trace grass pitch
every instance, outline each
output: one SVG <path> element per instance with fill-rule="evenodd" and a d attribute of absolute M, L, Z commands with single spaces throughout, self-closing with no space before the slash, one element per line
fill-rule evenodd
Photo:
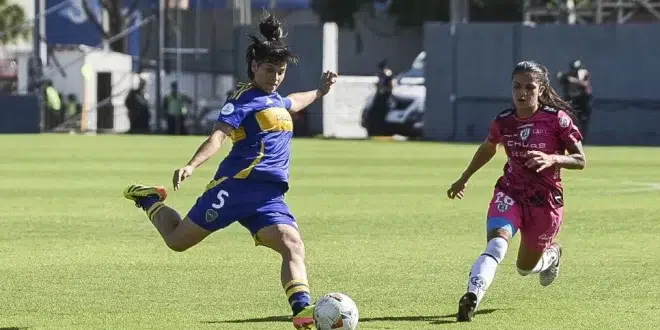
<path fill-rule="evenodd" d="M 542 288 L 537 277 L 520 277 L 515 270 L 515 257 L 520 237 L 516 237 L 473 324 L 454 324 L 458 300 L 464 291 L 471 262 L 484 250 L 486 208 L 504 161 L 503 152 L 471 180 L 466 200 L 450 202 L 444 193 L 472 156 L 476 146 L 431 143 L 295 140 L 292 164 L 292 189 L 286 197 L 299 222 L 306 243 L 311 287 L 315 298 L 326 292 L 342 291 L 354 298 L 360 309 L 362 329 L 654 329 L 660 325 L 659 293 L 660 271 L 660 149 L 586 147 L 588 163 L 586 171 L 564 171 L 567 202 L 564 227 L 560 237 L 565 253 L 560 278 L 550 287 Z M 169 251 L 144 214 L 120 196 L 125 185 L 135 182 L 171 186 L 172 171 L 186 162 L 200 143 L 201 137 L 124 136 L 0 135 L 0 171 L 4 174 L 0 190 L 0 293 L 0 329 L 290 329 L 289 308 L 279 281 L 279 257 L 263 247 L 255 248 L 248 232 L 236 223 L 183 254 Z M 215 170 L 223 152 L 199 169 L 178 193 L 170 190 L 169 204 L 185 214 Z"/>

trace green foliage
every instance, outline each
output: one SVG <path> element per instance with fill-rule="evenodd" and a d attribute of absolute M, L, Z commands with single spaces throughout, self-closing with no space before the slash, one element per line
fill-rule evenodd
<path fill-rule="evenodd" d="M 0 44 L 10 44 L 22 39 L 30 39 L 31 28 L 28 24 L 20 28 L 15 28 L 26 22 L 26 14 L 21 5 L 11 3 L 6 0 L 0 0 L 0 30 L 2 34 L 0 38 Z"/>

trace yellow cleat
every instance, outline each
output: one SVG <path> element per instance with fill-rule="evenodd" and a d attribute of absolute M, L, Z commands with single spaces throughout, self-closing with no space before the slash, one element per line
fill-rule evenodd
<path fill-rule="evenodd" d="M 161 202 L 165 200 L 167 196 L 167 192 L 165 188 L 161 186 L 150 186 L 139 184 L 134 184 L 129 186 L 124 190 L 123 195 L 125 198 L 131 200 L 135 202 L 137 207 L 141 207 L 138 202 L 139 199 L 152 196 L 157 198 Z"/>
<path fill-rule="evenodd" d="M 314 309 L 314 305 L 309 305 L 303 309 L 303 310 L 293 317 L 293 321 L 294 329 L 301 330 L 315 330 L 316 328 L 314 322 L 313 315 Z"/>

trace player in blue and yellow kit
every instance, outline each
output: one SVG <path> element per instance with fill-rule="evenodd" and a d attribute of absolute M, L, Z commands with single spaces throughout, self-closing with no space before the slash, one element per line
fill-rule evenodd
<path fill-rule="evenodd" d="M 304 259 L 305 255 L 304 247 L 295 219 L 284 200 L 284 196 L 288 189 L 290 152 L 293 133 L 293 124 L 290 112 L 300 111 L 319 98 L 327 94 L 337 78 L 336 73 L 326 72 L 322 74 L 319 88 L 313 91 L 296 93 L 283 97 L 276 92 L 285 75 L 288 63 L 295 63 L 297 58 L 282 41 L 283 32 L 278 21 L 271 14 L 260 23 L 259 28 L 266 41 L 251 35 L 252 44 L 247 49 L 248 74 L 251 79 L 250 83 L 240 84 L 228 98 L 222 109 L 213 131 L 198 149 L 186 166 L 175 171 L 173 179 L 174 190 L 179 190 L 182 181 L 192 175 L 193 171 L 218 151 L 226 137 L 233 139 L 233 148 L 221 163 L 213 179 L 182 221 L 178 212 L 163 203 L 167 195 L 166 189 L 159 186 L 131 185 L 124 192 L 124 196 L 146 211 L 148 216 L 163 238 L 168 247 L 175 251 L 183 251 L 197 244 L 213 232 L 226 227 L 234 222 L 238 222 L 250 231 L 258 245 L 266 246 L 281 254 L 282 258 L 281 280 L 294 316 L 293 321 L 295 329 L 313 329 L 313 307 L 310 296 Z"/>

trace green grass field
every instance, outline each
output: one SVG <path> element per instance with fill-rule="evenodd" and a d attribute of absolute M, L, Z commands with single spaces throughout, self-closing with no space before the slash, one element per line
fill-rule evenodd
<path fill-rule="evenodd" d="M 541 288 L 536 277 L 520 277 L 515 270 L 515 255 L 520 240 L 517 236 L 473 324 L 454 324 L 457 302 L 464 290 L 470 265 L 484 249 L 484 217 L 495 179 L 500 174 L 504 159 L 502 152 L 472 180 L 466 200 L 449 201 L 444 192 L 472 156 L 475 146 L 437 143 L 295 140 L 292 167 L 292 187 L 287 199 L 298 220 L 307 246 L 308 267 L 314 298 L 331 291 L 342 291 L 354 298 L 360 309 L 362 329 L 654 329 L 660 326 L 659 290 L 660 274 L 660 149 L 587 147 L 588 165 L 585 171 L 564 172 L 567 202 L 565 224 L 560 235 L 565 255 L 561 277 L 549 288 Z M 0 329 L 290 329 L 289 308 L 279 282 L 279 257 L 268 249 L 255 247 L 247 231 L 236 223 L 182 254 L 169 251 L 144 214 L 120 196 L 126 184 L 138 182 L 171 186 L 171 171 L 188 161 L 202 137 L 169 137 L 29 135 L 23 136 L 0 136 L 0 171 L 4 173 L 0 191 Z M 169 204 L 185 214 L 212 175 L 221 154 L 197 171 L 178 193 L 170 191 Z"/>

